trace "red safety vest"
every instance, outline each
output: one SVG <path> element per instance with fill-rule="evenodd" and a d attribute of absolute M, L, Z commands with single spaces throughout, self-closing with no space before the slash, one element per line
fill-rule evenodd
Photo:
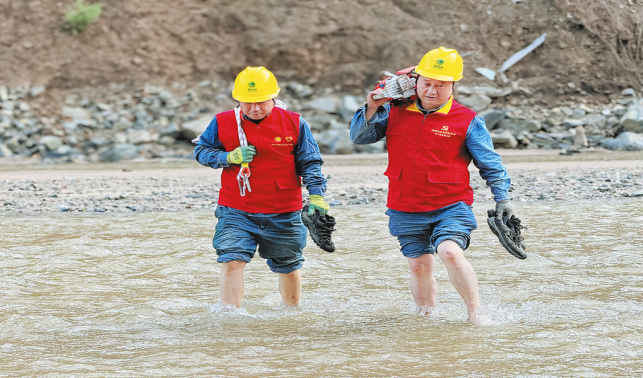
<path fill-rule="evenodd" d="M 257 153 L 249 165 L 251 172 L 249 180 L 252 192 L 246 191 L 246 196 L 241 196 L 238 184 L 237 177 L 240 168 L 237 164 L 224 168 L 221 177 L 222 185 L 219 195 L 218 204 L 253 213 L 281 213 L 302 210 L 302 200 L 301 181 L 296 172 L 294 149 L 298 142 L 300 126 L 299 115 L 295 113 L 275 107 L 270 114 L 258 124 L 244 119 L 242 125 L 247 138 L 248 144 L 256 147 Z M 219 137 L 226 151 L 231 151 L 240 146 L 236 120 L 234 111 L 227 111 L 216 115 Z"/>
<path fill-rule="evenodd" d="M 469 184 L 469 174 L 468 167 L 472 158 L 464 142 L 468 128 L 476 113 L 454 101 L 452 96 L 444 107 L 436 112 L 425 116 L 414 103 L 395 106 L 391 108 L 386 136 L 386 140 L 389 157 L 389 164 L 385 174 L 389 179 L 388 207 L 394 210 L 408 212 L 421 212 L 432 211 L 462 201 L 470 205 L 473 203 L 473 191 Z"/>

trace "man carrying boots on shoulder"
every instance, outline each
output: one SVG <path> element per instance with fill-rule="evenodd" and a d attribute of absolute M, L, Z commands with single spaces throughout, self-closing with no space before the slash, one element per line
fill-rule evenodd
<path fill-rule="evenodd" d="M 240 307 L 244 292 L 243 270 L 257 249 L 272 271 L 279 274 L 279 289 L 284 305 L 299 305 L 301 293 L 301 269 L 304 259 L 301 253 L 306 244 L 306 228 L 302 222 L 302 199 L 301 180 L 307 188 L 311 199 L 307 215 L 320 214 L 325 216 L 329 208 L 324 199 L 326 181 L 321 172 L 322 160 L 318 146 L 306 121 L 298 114 L 285 110 L 285 104 L 276 98 L 280 90 L 275 76 L 263 67 L 247 67 L 236 78 L 232 97 L 239 102 L 239 107 L 216 115 L 206 130 L 200 137 L 195 148 L 196 159 L 201 164 L 215 169 L 222 168 L 221 187 L 215 215 L 218 219 L 213 244 L 218 256 L 217 261 L 223 264 L 220 275 L 220 291 L 222 304 Z"/>
<path fill-rule="evenodd" d="M 391 98 L 375 99 L 384 91 L 381 87 L 367 94 L 367 104 L 356 112 L 350 125 L 350 139 L 357 144 L 371 144 L 386 136 L 389 164 L 385 174 L 389 178 L 388 211 L 390 233 L 398 238 L 403 255 L 407 257 L 410 269 L 410 288 L 415 302 L 421 312 L 429 312 L 436 306 L 437 284 L 434 278 L 434 254 L 437 253 L 447 269 L 450 281 L 464 300 L 470 322 L 479 323 L 484 319 L 479 297 L 477 275 L 463 254 L 469 245 L 471 231 L 478 227 L 472 210 L 473 191 L 469 184 L 469 165 L 472 160 L 494 195 L 497 216 L 510 218 L 514 213 L 508 197 L 510 178 L 494 148 L 483 119 L 473 111 L 453 100 L 454 82 L 462 78 L 463 66 L 462 59 L 456 50 L 441 47 L 427 52 L 415 69 L 417 75 L 416 100 L 393 104 L 389 103 Z"/>

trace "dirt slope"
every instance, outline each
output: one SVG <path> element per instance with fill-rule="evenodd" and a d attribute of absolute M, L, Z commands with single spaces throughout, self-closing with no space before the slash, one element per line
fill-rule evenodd
<path fill-rule="evenodd" d="M 529 101 L 555 102 L 557 98 L 587 94 L 605 96 L 627 87 L 641 89 L 643 0 L 523 0 L 515 4 L 508 0 L 322 0 L 105 0 L 100 20 L 80 35 L 69 35 L 61 29 L 63 16 L 74 1 L 0 0 L 0 85 L 14 86 L 28 84 L 59 88 L 103 87 L 110 83 L 151 84 L 166 85 L 176 81 L 192 83 L 205 79 L 231 80 L 238 71 L 248 65 L 266 65 L 282 79 L 292 79 L 324 87 L 362 88 L 371 85 L 383 69 L 394 70 L 416 64 L 425 52 L 440 45 L 456 48 L 465 55 L 465 85 L 488 83 L 472 70 L 476 67 L 499 68 L 503 61 L 544 33 L 548 34 L 546 42 L 506 72 L 509 79 L 518 81 L 533 94 Z"/>

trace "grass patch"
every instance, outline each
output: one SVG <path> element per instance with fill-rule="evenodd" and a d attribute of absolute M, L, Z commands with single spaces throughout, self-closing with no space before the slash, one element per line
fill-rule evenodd
<path fill-rule="evenodd" d="M 84 0 L 77 0 L 76 2 L 64 17 L 65 21 L 65 29 L 69 30 L 73 34 L 82 33 L 89 25 L 100 17 L 102 10 L 102 3 L 91 4 L 87 5 Z"/>

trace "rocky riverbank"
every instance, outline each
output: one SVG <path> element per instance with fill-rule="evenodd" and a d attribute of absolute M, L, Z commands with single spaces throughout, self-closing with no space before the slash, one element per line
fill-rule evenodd
<path fill-rule="evenodd" d="M 114 84 L 106 89 L 68 92 L 62 100 L 42 87 L 8 88 L 0 85 L 0 157 L 36 157 L 46 163 L 89 162 L 112 162 L 124 160 L 164 158 L 191 158 L 194 149 L 191 141 L 206 128 L 215 113 L 233 108 L 236 103 L 230 96 L 232 86 L 229 82 L 205 80 L 192 89 L 177 83 L 170 88 L 146 86 L 136 91 Z M 496 147 L 524 149 L 560 149 L 566 151 L 592 147 L 601 147 L 613 150 L 643 150 L 643 100 L 635 90 L 627 89 L 607 104 L 589 104 L 590 96 L 585 102 L 563 103 L 551 108 L 545 108 L 529 103 L 530 90 L 512 81 L 503 88 L 496 85 L 470 87 L 457 86 L 456 99 L 481 114 L 485 119 Z M 381 153 L 385 151 L 385 140 L 364 147 L 351 144 L 347 127 L 355 111 L 365 103 L 365 92 L 347 93 L 330 88 L 317 88 L 297 82 L 283 82 L 280 98 L 285 101 L 289 109 L 300 113 L 308 121 L 323 154 Z"/>
<path fill-rule="evenodd" d="M 0 214 L 33 214 L 62 212 L 87 213 L 146 211 L 175 211 L 189 209 L 209 209 L 216 205 L 220 183 L 220 172 L 199 166 L 193 162 L 138 162 L 93 165 L 45 166 L 27 167 L 17 170 L 4 166 L 0 176 Z M 502 150 L 503 158 L 512 178 L 511 196 L 515 202 L 530 201 L 567 201 L 643 197 L 643 154 L 635 152 L 625 153 L 598 152 L 559 156 L 556 150 L 546 154 L 513 155 L 511 151 Z M 323 171 L 328 178 L 327 202 L 333 206 L 386 204 L 387 179 L 383 174 L 386 163 L 386 155 L 326 156 Z M 490 191 L 472 166 L 471 184 L 475 192 L 475 201 L 488 201 L 492 199 Z"/>

